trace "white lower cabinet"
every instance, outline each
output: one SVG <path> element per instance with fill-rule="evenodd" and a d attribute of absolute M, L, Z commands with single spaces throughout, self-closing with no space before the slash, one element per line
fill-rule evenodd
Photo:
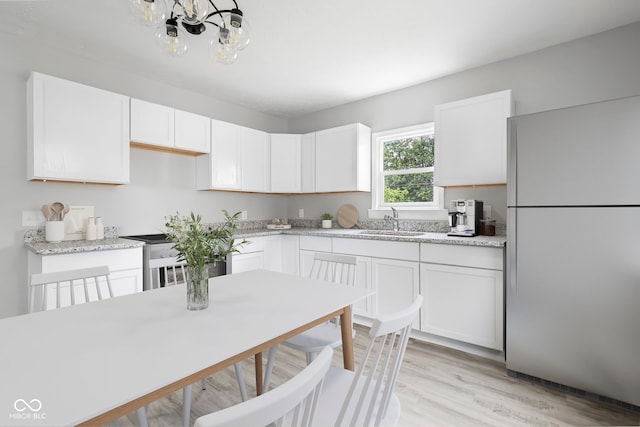
<path fill-rule="evenodd" d="M 421 331 L 497 350 L 503 350 L 503 275 L 501 271 L 423 263 L 420 267 L 422 294 L 425 298 L 421 314 Z"/>
<path fill-rule="evenodd" d="M 420 289 L 424 299 L 421 315 L 420 331 L 500 351 L 504 350 L 504 288 L 503 249 L 465 246 L 421 244 L 421 260 L 434 262 L 422 262 L 420 266 Z"/>
<path fill-rule="evenodd" d="M 231 255 L 231 262 L 227 266 L 228 270 L 227 273 L 231 274 L 259 269 L 281 272 L 283 271 L 283 244 L 282 236 L 277 235 L 275 236 L 263 236 L 249 238 L 247 243 L 240 248 L 240 252 Z"/>
<path fill-rule="evenodd" d="M 397 312 L 411 305 L 420 292 L 419 281 L 419 277 L 420 271 L 418 262 L 390 259 L 372 258 L 371 262 L 372 268 L 372 288 L 377 291 L 374 298 L 375 304 L 373 311 L 376 317 L 382 314 Z M 413 329 L 419 329 L 420 319 L 416 318 L 413 324 Z"/>
<path fill-rule="evenodd" d="M 134 248 L 52 255 L 38 255 L 31 252 L 28 253 L 28 275 L 36 273 L 44 273 L 108 265 L 110 272 L 110 280 L 114 296 L 120 296 L 143 291 L 142 247 Z M 65 298 L 71 298 L 63 291 L 61 295 L 61 304 L 65 305 Z M 55 308 L 48 304 L 47 309 Z"/>

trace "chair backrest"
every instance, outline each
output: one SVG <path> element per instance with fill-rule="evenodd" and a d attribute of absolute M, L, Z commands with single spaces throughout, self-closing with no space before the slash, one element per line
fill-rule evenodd
<path fill-rule="evenodd" d="M 409 338 L 411 327 L 422 304 L 423 298 L 420 294 L 411 306 L 399 312 L 382 315 L 375 320 L 370 330 L 370 340 L 361 362 L 357 370 L 337 419 L 335 426 L 342 425 L 379 426 L 384 418 L 390 402 Z"/>
<path fill-rule="evenodd" d="M 186 279 L 185 268 L 186 262 L 182 261 L 178 261 L 174 256 L 170 258 L 164 258 L 150 259 L 148 265 L 150 276 L 150 284 L 152 290 L 160 287 L 170 286 L 185 283 Z"/>
<path fill-rule="evenodd" d="M 352 256 L 331 254 L 329 253 L 315 253 L 313 262 L 309 277 L 317 279 L 348 285 L 353 285 L 355 282 L 357 257 Z"/>
<path fill-rule="evenodd" d="M 29 312 L 42 311 L 49 309 L 89 302 L 113 297 L 113 291 L 110 283 L 108 266 L 99 266 L 97 267 L 46 273 L 38 273 L 31 276 L 29 291 Z"/>
<path fill-rule="evenodd" d="M 325 375 L 330 366 L 333 350 L 329 347 L 325 347 L 313 361 L 302 371 L 280 386 L 264 394 L 228 408 L 198 418 L 195 422 L 194 427 L 249 426 L 267 426 L 274 422 L 279 426 L 308 426 L 312 423 Z"/>

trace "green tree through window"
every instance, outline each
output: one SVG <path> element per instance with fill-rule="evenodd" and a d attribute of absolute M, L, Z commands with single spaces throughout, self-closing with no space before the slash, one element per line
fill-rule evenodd
<path fill-rule="evenodd" d="M 384 204 L 401 203 L 426 203 L 434 201 L 433 184 L 434 150 L 434 134 L 426 134 L 413 137 L 388 140 L 383 142 L 383 156 Z"/>

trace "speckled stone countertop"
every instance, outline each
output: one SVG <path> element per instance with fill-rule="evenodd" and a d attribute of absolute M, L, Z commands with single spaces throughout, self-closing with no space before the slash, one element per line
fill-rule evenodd
<path fill-rule="evenodd" d="M 33 252 L 39 255 L 51 255 L 98 251 L 134 248 L 144 246 L 144 242 L 136 241 L 123 238 L 107 238 L 105 239 L 88 241 L 86 240 L 70 240 L 57 243 L 39 242 L 25 242 L 25 246 Z"/>
<path fill-rule="evenodd" d="M 390 241 L 430 243 L 456 245 L 494 247 L 503 248 L 506 243 L 506 236 L 502 235 L 494 236 L 481 236 L 469 237 L 449 236 L 445 233 L 437 232 L 416 232 L 421 234 L 413 235 L 367 234 L 369 230 L 333 228 L 329 229 L 313 228 L 294 228 L 282 230 L 270 230 L 266 229 L 252 230 L 240 230 L 236 236 L 249 239 L 253 236 L 264 236 L 281 234 L 347 238 Z"/>
<path fill-rule="evenodd" d="M 481 236 L 469 237 L 447 236 L 446 232 L 414 231 L 418 235 L 366 234 L 373 230 L 335 228 L 327 229 L 312 227 L 294 227 L 290 229 L 280 230 L 266 229 L 266 222 L 263 228 L 239 228 L 236 234 L 237 238 L 247 238 L 283 234 L 292 235 L 345 238 L 425 243 L 503 248 L 506 243 L 506 236 L 502 235 L 492 236 Z M 107 235 L 105 239 L 92 241 L 80 240 L 73 240 L 56 243 L 49 243 L 44 241 L 44 235 L 40 236 L 40 232 L 25 233 L 25 246 L 31 251 L 39 255 L 49 255 L 131 248 L 144 246 L 143 242 L 118 237 L 112 234 Z"/>

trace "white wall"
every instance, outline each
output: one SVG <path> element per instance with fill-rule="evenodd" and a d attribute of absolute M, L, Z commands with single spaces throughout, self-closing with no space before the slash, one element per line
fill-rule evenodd
<path fill-rule="evenodd" d="M 0 269 L 3 273 L 0 288 L 0 318 L 26 312 L 27 281 L 26 250 L 23 244 L 22 210 L 39 210 L 42 204 L 60 201 L 73 205 L 95 205 L 95 213 L 103 218 L 104 224 L 121 226 L 121 235 L 155 233 L 163 229 L 164 217 L 177 211 L 187 213 L 192 210 L 202 214 L 206 221 L 217 221 L 223 219 L 220 209 L 232 211 L 247 210 L 249 219 L 265 219 L 286 216 L 286 197 L 278 196 L 215 192 L 200 192 L 195 190 L 195 157 L 136 149 L 131 150 L 131 176 L 129 185 L 115 186 L 26 181 L 26 79 L 33 70 L 146 100 L 172 106 L 219 119 L 271 132 L 286 132 L 287 120 L 273 117 L 124 72 L 118 68 L 73 56 L 64 51 L 27 43 L 16 37 L 5 35 L 0 39 L 0 101 L 2 162 L 0 169 L 1 195 L 0 224 Z"/>
<path fill-rule="evenodd" d="M 301 133 L 357 122 L 369 125 L 374 132 L 434 121 L 434 105 L 511 88 L 516 104 L 516 114 L 524 114 L 608 99 L 640 94 L 640 22 L 624 27 L 485 66 L 477 68 L 407 88 L 294 119 L 289 122 L 289 131 Z M 368 193 L 347 195 L 293 196 L 288 200 L 288 217 L 296 217 L 299 209 L 304 207 L 306 216 L 316 218 L 324 211 L 335 212 L 340 205 L 347 201 L 355 205 L 363 216 L 370 207 L 371 199 Z M 492 206 L 494 219 L 506 223 L 506 187 L 484 187 L 475 189 L 451 189 L 445 191 L 445 201 L 458 198 L 479 199 Z"/>

